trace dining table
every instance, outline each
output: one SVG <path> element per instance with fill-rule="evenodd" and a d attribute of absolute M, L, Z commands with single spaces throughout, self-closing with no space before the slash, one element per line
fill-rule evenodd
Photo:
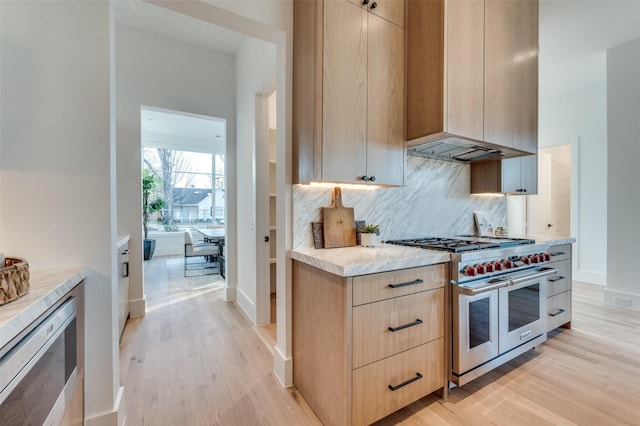
<path fill-rule="evenodd" d="M 225 230 L 224 226 L 219 228 L 201 228 L 196 230 L 203 235 L 204 241 L 208 243 L 215 242 L 220 242 L 224 243 L 225 235 Z"/>

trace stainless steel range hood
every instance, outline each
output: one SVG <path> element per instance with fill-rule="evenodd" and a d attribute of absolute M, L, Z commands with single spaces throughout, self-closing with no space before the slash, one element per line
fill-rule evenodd
<path fill-rule="evenodd" d="M 420 140 L 410 141 L 407 151 L 408 156 L 409 155 L 461 163 L 467 163 L 484 160 L 493 159 L 513 158 L 528 155 L 529 153 L 511 148 L 492 144 L 487 142 L 464 138 L 454 135 L 446 133 L 440 133 Z"/>

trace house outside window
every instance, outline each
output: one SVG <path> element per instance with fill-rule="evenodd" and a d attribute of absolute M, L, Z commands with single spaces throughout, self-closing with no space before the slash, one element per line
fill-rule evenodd
<path fill-rule="evenodd" d="M 224 165 L 225 157 L 224 153 L 214 152 L 199 152 L 158 147 L 143 146 L 143 166 L 161 179 L 161 183 L 158 195 L 165 200 L 166 207 L 151 218 L 149 224 L 150 230 L 158 232 L 169 232 L 225 224 L 225 186 Z"/>

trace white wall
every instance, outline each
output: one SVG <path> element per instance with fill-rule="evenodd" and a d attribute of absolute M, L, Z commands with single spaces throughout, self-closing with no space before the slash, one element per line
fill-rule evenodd
<path fill-rule="evenodd" d="M 108 1 L 25 2 L 1 1 L 0 5 L 1 53 L 1 166 L 0 209 L 2 213 L 0 251 L 28 259 L 32 270 L 84 265 L 90 269 L 86 282 L 86 362 L 85 367 L 87 424 L 103 424 L 108 419 L 117 422 L 119 373 L 116 290 L 117 277 L 114 278 L 116 237 L 111 218 L 115 211 L 111 196 L 112 184 L 110 149 L 110 21 Z"/>
<path fill-rule="evenodd" d="M 640 40 L 636 40 L 607 51 L 607 69 L 608 147 L 607 157 L 608 161 L 608 244 L 607 287 L 605 291 L 605 303 L 625 305 L 628 300 L 634 309 L 640 309 L 640 283 L 638 279 L 636 262 L 640 237 L 640 228 L 638 219 L 640 215 L 640 168 L 637 163 L 640 158 Z"/>
<path fill-rule="evenodd" d="M 237 85 L 237 195 L 237 240 L 240 265 L 254 265 L 254 267 L 238 267 L 237 301 L 255 324 L 257 319 L 256 312 L 257 279 L 256 274 L 256 182 L 255 151 L 256 94 L 260 93 L 276 71 L 276 46 L 271 43 L 250 38 L 244 42 L 236 57 Z"/>
<path fill-rule="evenodd" d="M 227 119 L 227 213 L 229 228 L 233 227 L 235 215 L 234 166 L 236 125 L 235 121 L 235 64 L 233 56 L 214 52 L 126 27 L 118 24 L 116 30 L 117 146 L 118 206 L 118 234 L 131 234 L 131 306 L 132 316 L 144 315 L 144 298 L 142 258 L 141 187 L 140 106 L 144 105 Z M 227 266 L 227 287 L 234 287 L 236 282 L 235 264 L 230 261 Z M 233 249 L 234 235 L 229 231 L 228 240 L 228 251 Z"/>
<path fill-rule="evenodd" d="M 607 139 L 606 81 L 603 80 L 597 84 L 547 99 L 541 99 L 539 110 L 539 147 L 545 147 L 571 143 L 573 152 L 579 153 L 578 165 L 577 193 L 571 196 L 577 198 L 577 208 L 571 225 L 577 241 L 574 247 L 574 272 L 573 276 L 575 280 L 604 285 L 606 281 L 607 249 Z M 602 67 L 606 66 L 603 57 Z"/>

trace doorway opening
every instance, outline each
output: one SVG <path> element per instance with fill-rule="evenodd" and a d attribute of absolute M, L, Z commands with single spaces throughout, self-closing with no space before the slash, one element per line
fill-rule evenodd
<path fill-rule="evenodd" d="M 225 158 L 226 140 L 226 120 L 219 118 L 171 110 L 142 106 L 140 112 L 143 175 L 152 176 L 155 182 L 151 197 L 162 200 L 163 207 L 149 214 L 147 222 L 148 238 L 155 241 L 155 251 L 145 264 L 143 280 L 163 288 L 154 290 L 170 294 L 185 291 L 224 286 L 225 278 L 226 192 Z"/>
<path fill-rule="evenodd" d="M 565 144 L 539 149 L 538 158 L 538 194 L 534 196 L 527 196 L 527 233 L 532 235 L 549 236 L 571 236 L 571 145 Z"/>
<path fill-rule="evenodd" d="M 260 306 L 257 312 L 257 321 L 261 335 L 266 341 L 269 347 L 275 347 L 277 340 L 277 317 L 276 313 L 277 299 L 277 237 L 277 186 L 276 182 L 277 164 L 277 140 L 276 99 L 275 80 L 273 77 L 256 97 L 256 138 L 257 212 L 260 219 L 258 225 L 262 232 L 257 234 L 263 237 L 262 241 L 257 241 L 257 300 Z"/>

